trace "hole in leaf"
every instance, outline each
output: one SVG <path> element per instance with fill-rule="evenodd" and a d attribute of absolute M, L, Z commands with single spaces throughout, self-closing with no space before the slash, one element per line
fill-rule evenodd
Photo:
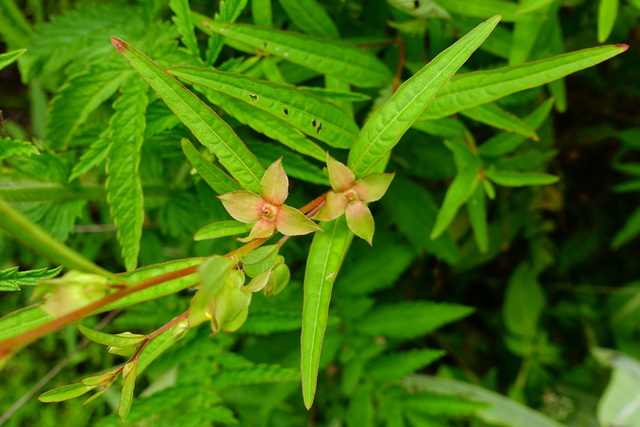
<path fill-rule="evenodd" d="M 258 96 L 255 94 L 249 94 L 249 96 L 252 102 L 256 102 L 258 100 Z"/>
<path fill-rule="evenodd" d="M 418 0 L 414 0 L 414 9 L 418 9 L 420 6 L 420 1 Z"/>
<path fill-rule="evenodd" d="M 317 128 L 316 133 L 317 134 L 319 134 L 322 128 L 322 123 L 320 122 Z"/>
<path fill-rule="evenodd" d="M 288 108 L 284 107 L 283 109 L 283 113 L 286 115 L 290 114 L 289 113 L 289 112 Z"/>
<path fill-rule="evenodd" d="M 263 47 L 265 50 L 268 46 L 268 42 L 264 41 L 266 42 L 263 42 Z"/>
<path fill-rule="evenodd" d="M 317 123 L 315 119 L 312 119 L 311 123 L 312 127 L 316 128 L 315 127 L 317 126 Z"/>

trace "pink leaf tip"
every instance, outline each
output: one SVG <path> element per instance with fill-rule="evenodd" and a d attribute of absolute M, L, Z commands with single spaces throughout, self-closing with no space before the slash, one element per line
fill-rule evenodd
<path fill-rule="evenodd" d="M 124 43 L 121 39 L 114 37 L 113 38 L 112 36 L 111 41 L 114 46 L 118 51 L 122 52 L 125 50 Z"/>

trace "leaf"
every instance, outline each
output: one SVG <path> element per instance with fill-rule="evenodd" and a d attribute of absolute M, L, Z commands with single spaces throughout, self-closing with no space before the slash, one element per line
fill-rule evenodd
<path fill-rule="evenodd" d="M 619 5 L 619 0 L 600 0 L 598 10 L 598 41 L 601 43 L 605 42 L 610 35 L 615 23 L 617 16 Z"/>
<path fill-rule="evenodd" d="M 146 123 L 145 116 L 148 99 L 144 82 L 138 76 L 129 80 L 122 90 L 122 95 L 114 104 L 114 113 L 110 121 L 110 136 L 111 142 L 107 155 L 107 162 L 106 169 L 107 175 L 106 186 L 107 200 L 111 207 L 111 212 L 117 231 L 117 237 L 122 249 L 122 253 L 127 271 L 135 269 L 137 265 L 144 217 L 142 186 L 138 171 L 142 147 L 144 130 Z"/>
<path fill-rule="evenodd" d="M 234 22 L 239 16 L 247 4 L 247 0 L 222 0 L 219 4 L 220 12 L 215 14 L 215 19 L 223 21 Z M 206 62 L 210 64 L 215 63 L 219 55 L 224 42 L 222 37 L 218 34 L 212 34 L 208 41 L 208 46 L 206 58 Z M 193 18 L 197 20 L 200 19 L 198 14 L 192 13 Z"/>
<path fill-rule="evenodd" d="M 29 156 L 33 154 L 40 154 L 37 148 L 30 143 L 31 142 L 16 140 L 8 137 L 6 138 L 0 138 L 0 160 L 6 158 L 13 156 Z"/>
<path fill-rule="evenodd" d="M 15 61 L 24 54 L 27 50 L 28 49 L 17 49 L 19 50 L 15 50 L 8 52 L 0 54 L 0 70 L 1 70 L 9 65 Z"/>
<path fill-rule="evenodd" d="M 248 276 L 253 277 L 257 276 L 257 275 L 267 271 L 274 263 L 278 254 L 280 247 L 279 245 L 269 245 L 260 247 L 252 251 L 242 258 L 243 269 Z"/>
<path fill-rule="evenodd" d="M 350 148 L 359 130 L 353 119 L 337 106 L 319 97 L 293 87 L 256 79 L 240 74 L 228 73 L 211 69 L 204 69 L 180 67 L 169 69 L 171 73 L 183 79 L 210 89 L 227 94 L 251 106 L 270 113 L 300 130 L 306 134 L 316 138 L 336 148 Z"/>
<path fill-rule="evenodd" d="M 538 281 L 534 271 L 526 264 L 520 264 L 511 276 L 506 289 L 502 312 L 507 329 L 512 333 L 516 334 L 523 338 L 533 339 L 537 333 L 538 327 L 538 322 L 545 305 L 545 299 L 543 291 Z"/>
<path fill-rule="evenodd" d="M 278 141 L 293 150 L 312 157 L 322 161 L 326 158 L 326 151 L 317 144 L 304 137 L 303 133 L 289 124 L 272 114 L 252 107 L 237 99 L 222 93 L 217 93 L 206 89 L 208 98 L 213 102 L 219 105 L 232 116 L 242 123 L 263 134 L 268 137 Z"/>
<path fill-rule="evenodd" d="M 313 403 L 316 387 L 322 344 L 327 323 L 329 306 L 333 284 L 345 254 L 353 237 L 349 231 L 343 216 L 333 221 L 320 224 L 324 232 L 315 234 L 310 250 L 305 271 L 301 342 L 301 370 L 304 405 L 309 409 Z"/>
<path fill-rule="evenodd" d="M 617 426 L 640 427 L 640 402 L 638 396 L 640 396 L 640 361 L 623 353 L 601 348 L 597 348 L 593 350 L 596 358 L 613 368 L 612 376 L 598 404 L 597 417 L 602 426 Z"/>
<path fill-rule="evenodd" d="M 481 156 L 492 157 L 498 157 L 508 153 L 514 150 L 527 140 L 519 135 L 501 133 L 487 140 L 478 148 L 478 152 Z M 542 125 L 549 115 L 554 104 L 554 98 L 549 98 L 534 110 L 531 114 L 524 118 L 525 123 L 529 124 L 532 128 L 536 130 Z"/>
<path fill-rule="evenodd" d="M 477 186 L 467 203 L 467 208 L 475 240 L 481 253 L 487 253 L 489 246 L 489 242 L 487 216 L 485 193 L 482 186 Z"/>
<path fill-rule="evenodd" d="M 610 45 L 581 50 L 552 57 L 547 59 L 490 70 L 467 73 L 456 76 L 451 81 L 435 98 L 419 120 L 429 120 L 449 116 L 458 112 L 499 99 L 513 93 L 545 84 L 586 68 L 593 66 L 627 50 L 628 46 L 624 45 Z"/>
<path fill-rule="evenodd" d="M 55 402 L 59 402 L 75 398 L 85 394 L 98 386 L 99 385 L 93 385 L 89 386 L 82 383 L 76 383 L 55 388 L 46 392 L 41 394 L 38 398 L 39 401 L 44 403 Z"/>
<path fill-rule="evenodd" d="M 112 38 L 112 42 L 116 48 L 131 64 L 134 68 L 160 96 L 174 113 L 189 128 L 199 141 L 218 157 L 220 162 L 243 187 L 251 191 L 259 191 L 261 177 L 264 173 L 264 169 L 235 133 L 231 127 L 227 124 L 205 104 L 192 93 L 187 90 L 174 79 L 162 68 L 136 49 L 120 39 Z"/>
<path fill-rule="evenodd" d="M 50 147 L 56 149 L 66 148 L 69 142 L 79 127 L 99 105 L 114 94 L 117 90 L 131 75 L 131 71 L 112 64 L 100 64 L 92 67 L 78 74 L 71 76 L 65 83 L 51 102 L 46 127 L 46 139 Z"/>
<path fill-rule="evenodd" d="M 203 31 L 209 30 L 229 38 L 249 45 L 264 52 L 321 73 L 331 75 L 359 87 L 380 87 L 389 81 L 392 77 L 390 72 L 384 64 L 374 56 L 352 45 L 329 39 L 322 39 L 297 33 L 259 27 L 243 24 L 236 24 L 214 21 L 199 14 L 199 19 L 204 27 Z"/>
<path fill-rule="evenodd" d="M 68 180 L 70 182 L 79 176 L 85 173 L 101 162 L 106 158 L 110 148 L 111 142 L 107 136 L 109 132 L 109 128 L 101 134 L 100 138 L 93 143 L 74 166 Z"/>
<path fill-rule="evenodd" d="M 402 84 L 386 103 L 371 115 L 358 135 L 349 154 L 349 166 L 357 176 L 363 176 L 395 146 L 403 135 L 421 114 L 437 93 L 447 82 L 451 77 L 486 38 L 501 19 L 497 15 L 481 24 L 446 50 L 440 54 L 408 80 Z"/>
<path fill-rule="evenodd" d="M 329 182 L 327 175 L 315 164 L 308 161 L 302 157 L 279 145 L 272 144 L 261 142 L 263 143 L 251 143 L 250 148 L 260 160 L 264 164 L 269 164 L 274 162 L 278 157 L 286 157 L 286 162 L 283 166 L 288 176 L 308 182 L 321 185 L 328 186 Z M 326 151 L 323 155 L 326 160 Z"/>
<path fill-rule="evenodd" d="M 537 19 L 541 19 L 541 15 L 529 14 L 523 14 L 519 13 L 517 3 L 503 0 L 485 0 L 478 2 L 471 0 L 439 0 L 438 3 L 448 11 L 455 14 L 485 19 L 490 16 L 498 14 L 503 15 L 504 22 L 516 22 L 533 20 Z"/>
<path fill-rule="evenodd" d="M 489 404 L 490 406 L 475 412 L 475 417 L 491 425 L 503 425 L 511 427 L 561 427 L 560 423 L 542 414 L 502 395 L 489 390 L 482 386 L 463 382 L 458 380 L 424 375 L 413 375 L 401 380 L 402 385 L 411 390 L 427 391 L 440 394 L 459 397 Z"/>
<path fill-rule="evenodd" d="M 390 339 L 406 340 L 421 337 L 444 325 L 461 319 L 469 315 L 475 310 L 471 307 L 454 304 L 423 302 L 400 302 L 402 303 L 384 304 L 379 306 L 359 320 L 357 328 L 361 333 L 371 336 L 383 336 Z"/>
<path fill-rule="evenodd" d="M 480 180 L 478 170 L 474 169 L 467 169 L 462 171 L 456 176 L 447 190 L 444 200 L 440 209 L 430 236 L 432 240 L 438 237 L 448 228 L 460 208 L 472 195 Z"/>
<path fill-rule="evenodd" d="M 127 347 L 136 345 L 148 338 L 146 335 L 133 334 L 129 333 L 111 334 L 93 330 L 80 324 L 76 324 L 80 332 L 92 341 L 105 346 Z"/>
<path fill-rule="evenodd" d="M 628 218 L 625 222 L 621 230 L 616 233 L 613 239 L 611 244 L 612 248 L 617 249 L 631 240 L 640 234 L 640 208 L 637 208 Z"/>
<path fill-rule="evenodd" d="M 267 335 L 280 332 L 298 331 L 301 327 L 300 323 L 301 313 L 296 311 L 258 310 L 252 310 L 250 315 L 242 328 L 242 333 L 246 334 Z"/>
<path fill-rule="evenodd" d="M 377 358 L 368 363 L 365 369 L 368 376 L 377 381 L 384 382 L 398 380 L 427 366 L 444 356 L 446 352 L 442 350 L 422 349 L 414 349 L 408 351 L 386 355 Z"/>
<path fill-rule="evenodd" d="M 189 314 L 188 318 L 190 326 L 198 325 L 209 318 L 208 313 L 208 308 L 211 301 L 214 296 L 220 290 L 232 269 L 238 263 L 230 258 L 218 255 L 215 255 L 206 259 L 199 267 L 198 273 L 202 281 L 202 285 L 191 301 L 189 309 Z"/>
<path fill-rule="evenodd" d="M 181 145 L 183 150 L 187 158 L 191 164 L 210 187 L 218 194 L 222 194 L 241 189 L 240 185 L 223 171 L 207 160 L 200 153 L 190 142 L 187 138 L 182 138 Z"/>
<path fill-rule="evenodd" d="M 19 291 L 21 286 L 34 286 L 44 279 L 51 279 L 57 276 L 62 269 L 62 265 L 53 269 L 48 269 L 44 268 L 40 269 L 23 271 L 18 271 L 18 267 L 14 267 L 0 271 L 0 291 Z"/>
<path fill-rule="evenodd" d="M 253 366 L 231 367 L 227 367 L 216 374 L 212 382 L 217 387 L 222 387 L 232 385 L 237 385 L 256 384 L 287 381 L 299 381 L 300 375 L 295 369 L 283 368 L 277 365 L 267 364 L 258 364 Z"/>
<path fill-rule="evenodd" d="M 191 13 L 188 0 L 170 0 L 169 5 L 171 9 L 176 15 L 171 18 L 181 35 L 181 40 L 190 52 L 199 57 L 199 49 L 194 30 Z"/>
<path fill-rule="evenodd" d="M 314 0 L 278 0 L 289 17 L 297 27 L 308 34 L 313 36 L 337 39 L 341 37 L 336 26 L 322 6 Z"/>
<path fill-rule="evenodd" d="M 123 382 L 121 394 L 118 407 L 118 415 L 122 423 L 126 419 L 130 411 L 133 400 L 133 392 L 134 392 L 138 359 L 134 359 L 134 360 L 126 364 L 123 371 Z"/>
<path fill-rule="evenodd" d="M 491 168 L 485 171 L 486 175 L 490 180 L 499 185 L 509 187 L 516 187 L 538 185 L 546 185 L 554 183 L 560 179 L 556 176 L 542 173 L 507 171 L 492 169 Z"/>
<path fill-rule="evenodd" d="M 535 131 L 525 122 L 519 118 L 504 110 L 497 105 L 492 103 L 488 103 L 467 110 L 461 111 L 461 114 L 479 122 L 484 123 L 507 132 L 514 133 L 536 141 L 540 140 Z"/>
<path fill-rule="evenodd" d="M 418 393 L 413 393 L 403 398 L 403 405 L 409 413 L 410 412 L 430 416 L 438 416 L 459 417 L 471 415 L 480 409 L 491 406 L 487 404 L 473 401 L 466 397 L 457 397 L 431 393 L 420 392 Z"/>
<path fill-rule="evenodd" d="M 196 241 L 211 239 L 241 234 L 243 234 L 251 230 L 253 224 L 247 224 L 232 220 L 222 221 L 213 223 L 206 226 L 197 231 L 194 237 Z"/>

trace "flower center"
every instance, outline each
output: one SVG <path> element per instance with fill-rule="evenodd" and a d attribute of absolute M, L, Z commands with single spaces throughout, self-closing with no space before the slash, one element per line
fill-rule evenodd
<path fill-rule="evenodd" d="M 262 206 L 261 213 L 262 218 L 270 221 L 274 221 L 277 211 L 277 207 L 274 206 L 266 203 Z"/>
<path fill-rule="evenodd" d="M 359 200 L 357 193 L 352 189 L 350 189 L 345 192 L 343 196 L 346 203 L 350 204 Z"/>

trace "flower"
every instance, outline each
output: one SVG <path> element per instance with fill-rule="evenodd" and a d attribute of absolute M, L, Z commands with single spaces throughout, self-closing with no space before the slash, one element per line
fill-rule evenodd
<path fill-rule="evenodd" d="M 323 231 L 318 225 L 309 219 L 297 209 L 283 204 L 288 196 L 288 178 L 282 166 L 282 158 L 278 158 L 267 170 L 262 177 L 260 195 L 245 190 L 235 191 L 218 196 L 228 213 L 236 220 L 245 223 L 254 224 L 248 237 L 239 240 L 245 242 L 258 238 L 269 238 L 276 230 L 285 235 L 302 235 L 317 231 Z"/>
<path fill-rule="evenodd" d="M 327 155 L 327 167 L 332 191 L 327 192 L 326 201 L 312 219 L 323 221 L 329 221 L 337 218 L 344 213 L 349 227 L 353 233 L 371 244 L 375 227 L 372 215 L 366 204 L 380 199 L 385 193 L 396 173 L 372 173 L 362 177 L 356 181 L 355 175 L 347 166 Z"/>

